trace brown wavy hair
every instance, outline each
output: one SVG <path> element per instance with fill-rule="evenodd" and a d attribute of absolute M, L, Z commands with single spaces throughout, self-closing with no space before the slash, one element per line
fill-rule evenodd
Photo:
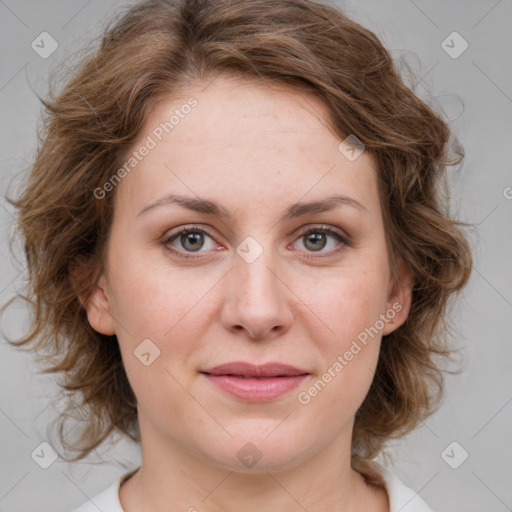
<path fill-rule="evenodd" d="M 9 200 L 17 209 L 16 233 L 22 236 L 28 274 L 27 293 L 16 295 L 29 302 L 34 314 L 29 332 L 12 344 L 37 353 L 45 373 L 58 371 L 67 409 L 59 417 L 59 436 L 64 446 L 77 454 L 70 462 L 85 457 L 115 431 L 139 442 L 136 399 L 125 374 L 116 337 L 103 335 L 91 329 L 79 297 L 87 297 L 101 272 L 113 211 L 114 191 L 99 200 L 93 193 L 118 171 L 153 107 L 161 100 L 185 93 L 192 85 L 222 76 L 279 86 L 316 95 L 329 109 L 328 127 L 341 139 L 352 133 L 363 142 L 375 164 L 393 278 L 400 258 L 409 266 L 413 276 L 412 306 L 405 324 L 384 338 L 372 386 L 356 415 L 353 433 L 352 465 L 370 480 L 382 483 L 367 462 L 383 451 L 387 441 L 410 431 L 438 408 L 443 390 L 442 362 L 454 354 L 448 343 L 447 316 L 451 296 L 465 285 L 471 272 L 471 253 L 461 223 L 449 217 L 446 189 L 446 167 L 460 163 L 465 155 L 456 142 L 443 118 L 409 89 L 390 55 L 373 32 L 360 26 L 335 8 L 312 0 L 184 0 L 180 2 L 147 0 L 128 7 L 108 23 L 98 46 L 80 60 L 58 95 L 51 91 L 48 99 L 41 99 L 45 110 L 37 155 L 24 189 L 17 199 Z M 89 420 L 72 443 L 64 439 L 64 421 L 70 416 Z"/>

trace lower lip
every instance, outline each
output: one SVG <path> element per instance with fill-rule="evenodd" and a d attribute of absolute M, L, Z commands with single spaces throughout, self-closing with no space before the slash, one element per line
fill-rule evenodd
<path fill-rule="evenodd" d="M 247 401 L 258 402 L 268 401 L 276 398 L 290 391 L 295 388 L 308 376 L 307 374 L 292 376 L 261 378 L 247 378 L 223 375 L 217 375 L 203 374 L 218 387 L 236 397 Z"/>

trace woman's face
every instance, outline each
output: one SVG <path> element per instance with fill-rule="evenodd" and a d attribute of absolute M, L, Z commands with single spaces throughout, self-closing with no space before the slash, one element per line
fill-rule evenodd
<path fill-rule="evenodd" d="M 112 192 L 117 196 L 105 270 L 86 308 L 91 326 L 101 333 L 117 335 L 127 375 L 136 396 L 143 444 L 161 452 L 179 449 L 218 466 L 238 471 L 263 470 L 286 469 L 337 446 L 340 456 L 349 456 L 354 417 L 369 389 L 376 367 L 382 334 L 388 334 L 404 321 L 410 305 L 406 271 L 398 284 L 392 287 L 374 165 L 368 153 L 344 149 L 323 123 L 328 111 L 320 100 L 306 95 L 220 78 L 205 88 L 193 88 L 188 96 L 163 103 L 154 110 L 133 150 L 138 152 Z M 282 376 L 285 372 L 270 368 L 268 377 L 250 378 L 246 368 L 220 369 L 216 378 L 203 372 L 234 361 L 255 365 L 278 363 L 295 367 L 294 376 Z M 177 233 L 178 228 L 189 228 L 189 235 Z M 171 196 L 179 196 L 180 202 L 170 201 Z"/>

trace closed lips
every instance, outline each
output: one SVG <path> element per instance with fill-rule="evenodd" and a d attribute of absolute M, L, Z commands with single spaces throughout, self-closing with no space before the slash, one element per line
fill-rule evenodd
<path fill-rule="evenodd" d="M 217 376 L 229 376 L 243 378 L 259 378 L 286 377 L 302 375 L 308 375 L 307 371 L 288 365 L 277 363 L 269 363 L 257 366 L 250 363 L 240 362 L 233 362 L 220 365 L 201 371 L 201 373 Z"/>
<path fill-rule="evenodd" d="M 209 375 L 220 376 L 220 375 L 233 377 L 244 378 L 265 379 L 281 377 L 288 377 L 292 376 L 292 375 L 278 375 L 260 376 L 242 375 L 238 374 L 224 373 L 217 374 L 219 373 L 200 372 Z M 300 375 L 307 375 L 304 373 L 300 373 L 302 374 L 292 374 L 294 375 L 293 376 Z"/>
<path fill-rule="evenodd" d="M 274 400 L 288 393 L 298 385 L 310 373 L 296 367 L 275 362 L 260 365 L 244 362 L 231 362 L 201 371 L 204 376 L 225 393 L 238 400 L 243 400 L 247 402 L 266 402 Z"/>

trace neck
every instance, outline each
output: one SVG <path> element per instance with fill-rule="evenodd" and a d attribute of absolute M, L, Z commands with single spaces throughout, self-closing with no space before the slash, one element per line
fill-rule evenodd
<path fill-rule="evenodd" d="M 303 512 L 307 510 L 328 510 L 340 512 L 371 510 L 377 512 L 388 512 L 389 505 L 386 491 L 367 484 L 361 474 L 350 467 L 350 435 L 341 436 L 309 458 L 291 467 L 277 470 L 262 470 L 247 472 L 234 471 L 192 453 L 168 438 L 164 438 L 152 424 L 141 425 L 142 466 L 120 489 L 120 500 L 125 512 L 141 510 L 204 512 L 223 512 L 239 510 L 246 512 L 258 512 L 279 510 L 283 512 Z"/>

